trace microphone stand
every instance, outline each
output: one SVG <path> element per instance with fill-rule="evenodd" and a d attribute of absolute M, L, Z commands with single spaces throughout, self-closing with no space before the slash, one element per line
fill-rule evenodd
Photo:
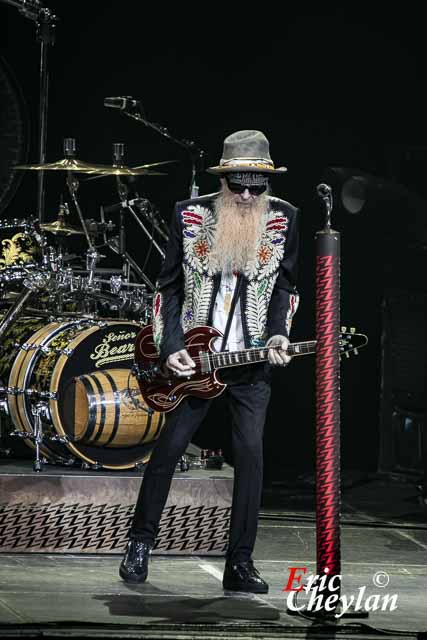
<path fill-rule="evenodd" d="M 43 7 L 38 0 L 1 0 L 4 2 L 16 8 L 27 18 L 33 20 L 36 24 L 36 37 L 40 45 L 39 98 L 39 163 L 44 164 L 46 160 L 47 129 L 48 113 L 48 96 L 49 86 L 48 63 L 48 46 L 55 44 L 55 29 L 58 18 L 47 7 Z M 39 223 L 43 222 L 44 217 L 45 199 L 45 178 L 44 171 L 38 171 L 38 178 L 37 207 L 37 212 Z"/>
<path fill-rule="evenodd" d="M 199 193 L 199 188 L 196 182 L 197 168 L 197 164 L 201 165 L 205 154 L 204 150 L 197 146 L 194 141 L 186 139 L 179 139 L 170 134 L 167 128 L 163 126 L 148 120 L 143 113 L 140 104 L 135 100 L 136 104 L 129 107 L 125 107 L 120 111 L 125 115 L 140 122 L 146 126 L 154 130 L 164 137 L 178 145 L 186 150 L 190 156 L 191 168 L 191 179 L 189 189 L 189 194 L 190 198 L 197 197 Z"/>

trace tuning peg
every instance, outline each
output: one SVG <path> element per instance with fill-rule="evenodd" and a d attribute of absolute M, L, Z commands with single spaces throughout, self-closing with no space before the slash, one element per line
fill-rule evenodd
<path fill-rule="evenodd" d="M 346 326 L 342 326 L 341 328 L 341 332 L 344 333 L 348 332 L 347 331 L 347 327 Z"/>
<path fill-rule="evenodd" d="M 349 358 L 350 356 L 350 354 L 347 350 L 345 353 L 346 358 Z"/>
<path fill-rule="evenodd" d="M 356 331 L 355 327 L 351 327 L 350 329 L 350 333 L 354 334 Z"/>
<path fill-rule="evenodd" d="M 359 352 L 357 348 L 354 349 L 354 354 L 357 355 L 359 354 Z"/>

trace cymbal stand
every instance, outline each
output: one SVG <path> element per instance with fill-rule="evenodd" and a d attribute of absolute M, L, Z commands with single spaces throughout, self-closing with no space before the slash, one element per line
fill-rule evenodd
<path fill-rule="evenodd" d="M 153 282 L 149 279 L 139 266 L 126 250 L 121 256 L 126 262 L 136 275 L 140 279 L 149 287 L 151 291 L 155 291 L 155 286 Z M 103 235 L 104 245 L 110 247 L 111 250 L 120 255 L 119 248 L 119 243 L 114 241 L 114 238 L 110 239 L 107 238 L 105 229 L 106 225 L 105 214 L 104 209 L 101 205 L 100 210 L 100 214 L 101 222 L 104 227 Z"/>
<path fill-rule="evenodd" d="M 88 268 L 89 272 L 88 284 L 91 286 L 93 282 L 96 265 L 100 257 L 98 252 L 91 240 L 85 220 L 77 198 L 77 194 L 79 187 L 79 182 L 73 171 L 67 171 L 67 187 L 78 214 L 82 228 L 84 232 L 88 246 L 87 255 Z M 74 158 L 76 154 L 76 144 L 74 138 L 64 138 L 64 158 Z"/>
<path fill-rule="evenodd" d="M 120 176 L 116 176 L 116 181 L 117 191 L 121 205 L 119 209 L 119 235 L 118 252 L 123 260 L 123 271 L 125 279 L 128 281 L 130 280 L 130 268 L 132 267 L 150 288 L 154 290 L 154 286 L 126 251 L 125 225 L 124 222 L 124 210 L 127 209 L 131 212 L 150 240 L 164 258 L 164 253 L 153 237 L 143 224 L 132 208 L 128 199 L 128 187 L 121 181 Z M 124 143 L 113 143 L 113 165 L 119 168 L 124 166 Z"/>
<path fill-rule="evenodd" d="M 116 175 L 116 185 L 118 194 L 122 205 L 119 212 L 119 253 L 123 260 L 123 274 L 126 281 L 130 280 L 130 268 L 129 264 L 124 257 L 126 250 L 126 233 L 124 221 L 124 203 L 126 202 L 128 194 L 128 187 L 124 184 L 119 175 Z M 120 168 L 124 166 L 124 143 L 113 143 L 113 166 Z"/>
<path fill-rule="evenodd" d="M 48 46 L 54 44 L 55 40 L 55 29 L 58 18 L 48 8 L 43 6 L 38 0 L 2 0 L 16 8 L 27 18 L 33 20 L 36 24 L 36 37 L 40 45 L 39 90 L 39 163 L 45 163 L 46 156 L 48 105 L 49 76 L 48 73 Z M 44 216 L 45 194 L 45 180 L 44 171 L 38 172 L 38 187 L 37 202 L 38 220 L 42 223 Z"/>

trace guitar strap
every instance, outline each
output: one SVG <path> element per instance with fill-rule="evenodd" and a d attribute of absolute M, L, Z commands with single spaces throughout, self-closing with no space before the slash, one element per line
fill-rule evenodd
<path fill-rule="evenodd" d="M 220 351 L 223 352 L 225 349 L 227 343 L 233 317 L 238 298 L 239 298 L 241 286 L 243 278 L 242 274 L 238 273 L 237 280 L 232 300 L 231 299 L 230 310 L 228 316 L 226 325 L 222 340 Z"/>

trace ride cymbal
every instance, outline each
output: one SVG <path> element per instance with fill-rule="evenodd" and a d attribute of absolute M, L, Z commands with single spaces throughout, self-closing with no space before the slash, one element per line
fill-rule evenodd
<path fill-rule="evenodd" d="M 69 171 L 81 173 L 90 173 L 108 170 L 108 169 L 112 168 L 106 165 L 100 165 L 92 164 L 81 161 L 76 158 L 63 158 L 63 159 L 50 163 L 35 164 L 29 165 L 16 165 L 12 168 L 22 170 L 47 171 Z"/>

